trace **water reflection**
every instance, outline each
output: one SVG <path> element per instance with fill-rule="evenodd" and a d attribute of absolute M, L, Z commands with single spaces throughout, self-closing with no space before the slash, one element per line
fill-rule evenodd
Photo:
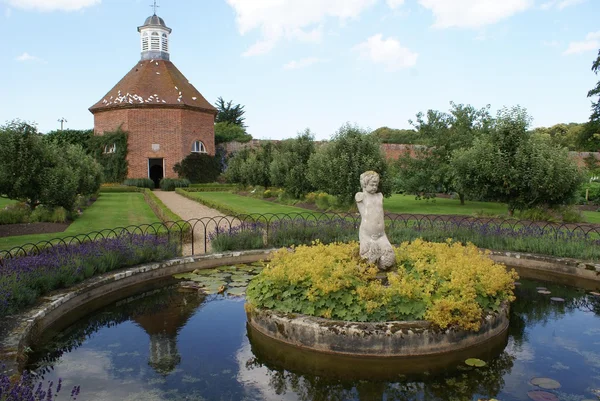
<path fill-rule="evenodd" d="M 561 389 L 551 390 L 559 399 L 578 401 L 596 398 L 594 391 L 600 388 L 600 298 L 588 295 L 584 290 L 524 279 L 517 290 L 517 300 L 511 308 L 511 322 L 507 335 L 482 350 L 471 350 L 457 360 L 435 367 L 433 363 L 420 367 L 415 360 L 374 362 L 335 358 L 304 352 L 284 344 L 274 344 L 247 327 L 242 298 L 180 291 L 177 286 L 147 291 L 104 307 L 56 333 L 31 359 L 31 365 L 48 380 L 64 379 L 64 385 L 82 384 L 82 400 L 334 400 L 473 400 L 494 398 L 504 401 L 528 399 L 527 392 L 537 388 L 528 383 L 532 377 L 548 377 L 561 381 Z M 468 355 L 486 360 L 489 364 L 482 368 L 470 368 L 460 361 Z M 552 292 L 550 296 L 537 293 L 541 285 Z M 564 298 L 565 302 L 551 302 L 550 297 Z"/>

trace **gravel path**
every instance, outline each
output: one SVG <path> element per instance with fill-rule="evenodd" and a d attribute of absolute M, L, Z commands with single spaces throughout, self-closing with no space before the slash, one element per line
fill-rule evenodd
<path fill-rule="evenodd" d="M 225 215 L 218 211 L 186 198 L 174 192 L 165 192 L 156 190 L 154 193 L 171 211 L 180 216 L 182 220 L 202 219 L 202 221 L 207 222 L 207 233 L 213 231 L 216 226 L 216 222 L 210 221 L 210 218 L 220 217 Z M 199 254 L 204 253 L 205 226 L 200 222 L 194 225 L 194 241 L 193 254 Z M 184 244 L 183 255 L 192 255 L 192 246 L 191 241 Z M 211 249 L 209 246 L 207 252 Z M 193 225 L 195 222 L 191 222 Z"/>

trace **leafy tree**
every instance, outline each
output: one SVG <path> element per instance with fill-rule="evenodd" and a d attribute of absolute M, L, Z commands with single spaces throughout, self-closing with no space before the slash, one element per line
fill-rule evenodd
<path fill-rule="evenodd" d="M 592 114 L 590 117 L 590 121 L 596 121 L 596 122 L 600 121 L 600 79 L 594 88 L 588 92 L 587 97 L 599 97 L 596 101 L 592 103 Z M 592 63 L 592 71 L 597 75 L 600 71 L 600 51 L 599 49 L 597 59 Z"/>
<path fill-rule="evenodd" d="M 218 97 L 216 104 L 216 107 L 218 112 L 214 122 L 218 123 L 223 122 L 227 122 L 231 124 L 237 125 L 243 128 L 247 128 L 244 123 L 245 117 L 242 116 L 245 114 L 244 106 L 239 104 L 233 105 L 233 101 L 225 102 L 222 97 Z"/>
<path fill-rule="evenodd" d="M 499 111 L 494 128 L 489 135 L 476 139 L 473 147 L 466 149 L 459 149 L 454 152 L 451 164 L 454 171 L 454 185 L 472 196 L 507 203 L 510 215 L 517 209 L 523 210 L 540 205 L 552 206 L 567 203 L 572 199 L 583 180 L 583 176 L 576 164 L 569 156 L 565 148 L 558 147 L 546 139 L 530 135 L 528 129 L 531 120 L 525 109 L 516 107 Z"/>
<path fill-rule="evenodd" d="M 417 114 L 416 122 L 410 121 L 420 136 L 430 147 L 415 151 L 415 155 L 406 155 L 400 158 L 397 163 L 398 173 L 395 189 L 425 197 L 432 197 L 437 192 L 457 191 L 462 204 L 464 204 L 465 195 L 460 188 L 454 186 L 453 172 L 450 166 L 453 152 L 459 149 L 466 149 L 470 147 L 475 139 L 489 133 L 493 120 L 489 111 L 489 105 L 481 109 L 477 109 L 470 105 L 456 104 L 452 101 L 449 113 L 429 110 L 426 115 L 422 113 Z"/>
<path fill-rule="evenodd" d="M 3 145 L 0 149 L 0 196 L 20 200 L 27 203 L 32 209 L 42 204 L 52 207 L 61 206 L 68 210 L 72 209 L 78 194 L 91 195 L 99 189 L 101 181 L 101 168 L 91 156 L 87 155 L 80 145 L 46 143 L 33 125 L 16 120 L 0 128 L 0 141 Z"/>
<path fill-rule="evenodd" d="M 594 88 L 589 91 L 587 95 L 588 98 L 599 97 L 594 101 L 592 101 L 592 113 L 589 120 L 580 134 L 577 142 L 579 147 L 584 150 L 591 151 L 596 151 L 600 150 L 600 79 Z M 597 58 L 592 64 L 592 70 L 597 76 L 600 71 L 600 49 Z"/>
<path fill-rule="evenodd" d="M 235 141 L 243 143 L 250 141 L 252 138 L 252 136 L 246 132 L 243 126 L 230 123 L 231 122 L 219 122 L 215 124 L 215 143 L 217 144 Z"/>
<path fill-rule="evenodd" d="M 244 148 L 232 155 L 227 162 L 228 166 L 225 172 L 225 177 L 228 182 L 237 183 L 244 185 L 260 185 L 266 187 L 271 186 L 270 175 L 270 165 L 273 159 L 273 154 L 276 146 L 271 142 L 264 142 L 257 148 Z"/>
<path fill-rule="evenodd" d="M 221 172 L 221 167 L 219 159 L 215 156 L 199 153 L 191 153 L 180 162 L 174 165 L 173 170 L 177 173 L 179 178 L 186 178 L 192 183 L 214 183 Z"/>
<path fill-rule="evenodd" d="M 94 133 L 93 129 L 83 130 L 77 130 L 68 129 L 64 130 L 56 130 L 48 132 L 44 136 L 44 140 L 62 145 L 66 144 L 79 145 L 86 151 L 89 149 L 89 142 L 92 137 Z"/>
<path fill-rule="evenodd" d="M 120 183 L 127 177 L 128 169 L 128 163 L 127 159 L 128 149 L 128 134 L 119 128 L 113 132 L 104 132 L 103 135 L 95 135 L 90 138 L 89 143 L 89 151 L 102 167 L 104 182 L 116 183 Z M 106 149 L 111 149 L 110 153 Z"/>
<path fill-rule="evenodd" d="M 426 141 L 422 138 L 416 130 L 412 129 L 393 129 L 386 127 L 380 127 L 372 132 L 372 135 L 376 136 L 382 143 L 405 144 L 425 144 Z"/>
<path fill-rule="evenodd" d="M 311 156 L 315 151 L 314 137 L 308 128 L 295 138 L 286 140 L 280 144 L 280 148 L 275 150 L 273 154 L 273 160 L 270 165 L 270 176 L 272 185 L 283 187 L 287 193 L 291 194 L 294 198 L 299 198 L 315 189 L 307 178 L 308 166 L 308 162 Z"/>
<path fill-rule="evenodd" d="M 391 186 L 387 171 L 387 164 L 384 156 L 380 148 L 380 143 L 378 139 L 359 127 L 346 124 L 339 129 L 329 142 L 320 147 L 309 159 L 307 176 L 312 185 L 319 189 L 337 197 L 342 202 L 346 204 L 352 204 L 355 193 L 361 190 L 359 179 L 361 174 L 368 170 L 374 170 L 381 175 L 380 190 L 386 196 L 391 196 Z"/>

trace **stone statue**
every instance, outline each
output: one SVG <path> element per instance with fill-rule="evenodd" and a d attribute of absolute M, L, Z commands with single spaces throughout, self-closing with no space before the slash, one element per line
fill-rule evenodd
<path fill-rule="evenodd" d="M 372 263 L 377 263 L 380 270 L 387 270 L 395 264 L 395 253 L 385 233 L 385 228 L 383 206 L 383 194 L 377 191 L 380 179 L 379 174 L 374 171 L 367 171 L 360 175 L 360 180 L 362 191 L 355 194 L 355 198 L 361 217 L 361 222 L 359 230 L 360 252 L 360 256 Z"/>

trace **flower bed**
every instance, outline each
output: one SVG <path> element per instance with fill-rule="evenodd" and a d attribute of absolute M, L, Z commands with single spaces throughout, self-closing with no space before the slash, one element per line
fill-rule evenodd
<path fill-rule="evenodd" d="M 429 243 L 417 240 L 410 244 L 405 243 L 395 249 L 399 266 L 387 274 L 387 284 L 376 278 L 379 270 L 358 258 L 358 243 L 300 246 L 291 251 L 284 249 L 275 252 L 270 263 L 249 285 L 247 292 L 249 308 L 268 309 L 284 313 L 299 313 L 305 315 L 345 321 L 368 322 L 427 320 L 442 328 L 452 326 L 467 330 L 479 331 L 482 320 L 487 314 L 498 311 L 502 303 L 514 300 L 513 289 L 517 274 L 512 270 L 507 272 L 503 265 L 495 263 L 473 245 L 464 246 L 450 241 L 443 243 Z"/>
<path fill-rule="evenodd" d="M 141 235 L 128 234 L 113 238 L 108 238 L 75 245 L 55 246 L 37 254 L 0 260 L 0 316 L 4 316 L 15 312 L 34 303 L 38 297 L 52 290 L 70 286 L 94 275 L 117 269 L 142 263 L 166 260 L 175 256 L 179 253 L 179 246 L 165 236 Z"/>

